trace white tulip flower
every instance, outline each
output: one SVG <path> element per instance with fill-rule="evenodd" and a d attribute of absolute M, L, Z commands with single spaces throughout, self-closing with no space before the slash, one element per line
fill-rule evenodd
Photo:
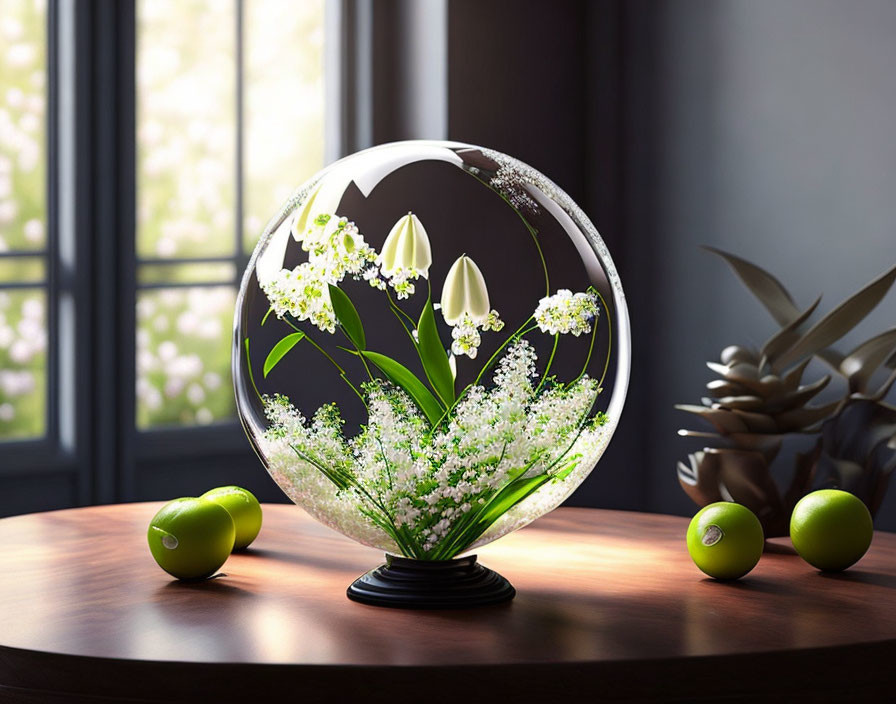
<path fill-rule="evenodd" d="M 396 222 L 385 240 L 380 257 L 381 268 L 383 275 L 390 278 L 404 270 L 410 270 L 427 279 L 429 269 L 432 263 L 431 245 L 425 229 L 418 217 L 409 211 L 408 214 Z"/>
<path fill-rule="evenodd" d="M 504 324 L 499 318 L 497 311 L 490 309 L 489 296 L 483 275 L 473 260 L 463 254 L 452 266 L 447 275 L 443 289 L 440 307 L 445 320 L 452 328 L 452 354 L 457 355 L 466 355 L 473 360 L 476 356 L 481 341 L 480 330 L 500 331 Z"/>
<path fill-rule="evenodd" d="M 296 242 L 301 242 L 312 228 L 317 214 L 315 207 L 315 201 L 320 190 L 322 184 L 319 184 L 310 191 L 301 207 L 298 210 L 294 218 L 292 226 L 292 235 Z"/>
<path fill-rule="evenodd" d="M 457 259 L 448 272 L 443 287 L 441 302 L 441 308 L 445 321 L 454 327 L 466 314 L 475 325 L 485 322 L 490 312 L 490 302 L 485 280 L 479 268 L 471 258 L 464 255 Z"/>

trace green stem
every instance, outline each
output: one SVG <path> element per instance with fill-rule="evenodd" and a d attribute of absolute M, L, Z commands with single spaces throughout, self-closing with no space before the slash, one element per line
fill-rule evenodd
<path fill-rule="evenodd" d="M 370 369 L 366 360 L 359 347 L 355 343 L 349 335 L 339 326 L 345 336 L 349 341 L 354 348 L 358 354 L 357 355 L 360 359 L 371 382 L 375 380 Z"/>
<path fill-rule="evenodd" d="M 550 285 L 548 269 L 545 258 L 538 239 L 538 231 L 527 221 L 525 217 L 512 203 L 505 195 L 495 188 L 489 182 L 470 172 L 464 171 L 501 197 L 518 216 L 522 221 L 533 240 L 539 255 L 543 269 L 545 279 L 546 291 L 546 296 L 550 296 Z"/>
<path fill-rule="evenodd" d="M 346 489 L 351 486 L 360 493 L 362 499 L 366 499 L 373 507 L 369 512 L 362 508 L 360 513 L 364 513 L 389 535 L 404 555 L 413 555 L 414 547 L 402 539 L 400 531 L 391 515 L 382 502 L 374 498 L 369 493 L 354 476 L 339 474 L 329 471 L 321 462 L 310 455 L 300 450 L 294 445 L 289 446 L 299 457 L 312 465 L 327 478 L 341 488 Z M 335 476 L 342 480 L 342 484 L 334 481 L 331 475 Z M 374 510 L 379 511 L 380 515 L 376 515 Z"/>
<path fill-rule="evenodd" d="M 416 323 L 411 316 L 402 309 L 397 304 L 392 297 L 387 285 L 385 291 L 390 305 L 396 313 L 401 315 L 408 320 L 412 328 L 416 328 Z M 429 282 L 427 278 L 427 282 L 429 286 Z"/>
<path fill-rule="evenodd" d="M 602 386 L 607 373 L 610 360 L 612 345 L 612 322 L 610 318 L 610 313 L 608 308 L 606 302 L 600 292 L 595 289 L 595 293 L 599 298 L 603 307 L 607 323 L 608 334 L 607 353 L 601 377 L 598 383 L 598 388 L 599 390 Z M 595 326 L 597 322 L 595 319 Z"/>
<path fill-rule="evenodd" d="M 349 475 L 337 474 L 326 469 L 323 463 L 304 452 L 294 445 L 290 445 L 291 448 L 298 456 L 311 464 L 329 478 L 332 473 L 344 481 L 346 487 L 350 486 L 354 488 L 376 509 L 381 512 L 390 526 L 393 532 L 391 536 L 396 542 L 403 552 L 408 549 L 398 537 L 399 530 L 394 524 L 394 519 L 381 501 L 373 497 L 353 475 Z"/>
<path fill-rule="evenodd" d="M 601 302 L 605 318 L 606 316 L 608 335 L 607 352 L 601 377 L 598 383 L 599 390 L 602 386 L 607 373 L 612 349 L 612 323 L 606 301 L 597 289 L 593 289 L 595 295 L 597 295 Z M 592 337 L 585 363 L 580 373 L 574 380 L 567 384 L 567 388 L 571 387 L 581 379 L 585 374 L 592 355 L 599 318 L 595 316 L 592 332 Z"/>
<path fill-rule="evenodd" d="M 472 387 L 478 385 L 484 375 L 493 364 L 500 353 L 513 341 L 522 337 L 538 327 L 536 326 L 525 327 L 534 318 L 530 316 L 500 347 L 494 353 L 481 370 L 472 384 L 468 384 L 460 393 L 452 405 L 446 410 L 433 427 L 431 432 L 434 432 L 440 427 L 442 423 L 457 406 Z"/>
<path fill-rule="evenodd" d="M 246 359 L 248 372 L 251 384 L 259 400 L 264 403 L 263 399 L 256 385 L 252 368 L 249 347 L 249 339 L 247 336 L 244 341 L 244 345 L 246 353 Z"/>
<path fill-rule="evenodd" d="M 298 332 L 302 332 L 309 343 L 319 351 L 338 369 L 341 374 L 345 374 L 345 370 L 317 343 L 304 331 L 284 317 L 283 320 L 293 329 Z"/>
<path fill-rule="evenodd" d="M 567 384 L 567 388 L 572 386 L 582 378 L 586 372 L 593 352 L 597 329 L 597 320 L 595 320 L 592 329 L 592 333 L 587 356 L 579 375 L 573 380 Z"/>
<path fill-rule="evenodd" d="M 368 408 L 365 398 L 358 388 L 349 380 L 345 371 L 335 360 L 332 356 L 328 353 L 305 332 L 285 317 L 282 319 L 292 328 L 296 331 L 304 333 L 304 338 L 327 359 L 331 362 L 339 372 L 340 376 L 359 398 L 367 409 Z"/>
<path fill-rule="evenodd" d="M 390 309 L 401 324 L 415 348 L 417 345 L 417 341 L 415 340 L 410 328 L 409 329 L 402 316 L 412 323 L 411 324 L 412 328 L 416 328 L 416 325 L 410 316 L 401 309 L 393 300 L 387 289 L 386 291 L 390 306 Z"/>
<path fill-rule="evenodd" d="M 534 316 L 530 316 L 495 352 L 486 363 L 477 376 L 473 384 L 477 386 L 483 376 L 492 365 L 498 356 L 510 343 L 538 327 L 536 326 L 531 326 L 527 328 L 527 325 L 533 320 Z"/>
<path fill-rule="evenodd" d="M 556 353 L 559 341 L 559 333 L 554 334 L 554 344 L 541 379 L 535 390 L 535 395 L 537 395 L 542 388 L 546 381 Z"/>

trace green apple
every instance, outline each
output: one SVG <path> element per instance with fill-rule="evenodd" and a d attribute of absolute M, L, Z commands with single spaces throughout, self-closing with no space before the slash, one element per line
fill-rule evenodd
<path fill-rule="evenodd" d="M 870 546 L 873 535 L 873 522 L 869 510 L 862 501 L 852 494 L 840 490 L 826 489 L 809 493 L 797 503 L 792 514 L 790 525 L 790 534 L 793 546 L 805 561 L 822 571 L 841 571 L 851 566 L 863 556 Z"/>
<path fill-rule="evenodd" d="M 232 551 L 235 538 L 234 524 L 228 512 L 218 504 L 206 498 L 178 498 L 166 504 L 152 519 L 147 536 L 151 553 L 161 568 L 176 578 L 187 580 L 206 578 L 214 574 L 224 563 Z"/>
<path fill-rule="evenodd" d="M 704 507 L 693 517 L 687 532 L 687 548 L 696 566 L 709 576 L 723 580 L 732 580 L 743 576 L 753 569 L 760 559 L 764 546 L 763 530 L 757 517 L 748 509 L 742 505 L 730 502 L 717 502 Z"/>
<path fill-rule="evenodd" d="M 252 543 L 259 533 L 262 523 L 262 510 L 257 499 L 249 490 L 236 486 L 226 486 L 213 489 L 203 494 L 202 498 L 210 500 L 224 507 L 232 517 L 234 523 L 236 536 L 233 549 L 240 550 L 245 548 Z"/>

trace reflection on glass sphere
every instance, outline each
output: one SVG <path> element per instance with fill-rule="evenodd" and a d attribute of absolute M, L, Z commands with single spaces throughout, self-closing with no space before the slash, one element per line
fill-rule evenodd
<path fill-rule="evenodd" d="M 372 148 L 338 161 L 301 186 L 266 228 L 243 279 L 237 302 L 233 361 L 238 410 L 249 437 L 272 477 L 290 498 L 322 522 L 356 540 L 392 553 L 425 560 L 446 560 L 515 530 L 556 507 L 585 479 L 601 457 L 618 422 L 626 392 L 630 364 L 628 315 L 616 269 L 594 226 L 564 192 L 537 171 L 505 155 L 484 148 L 450 142 L 404 142 Z"/>

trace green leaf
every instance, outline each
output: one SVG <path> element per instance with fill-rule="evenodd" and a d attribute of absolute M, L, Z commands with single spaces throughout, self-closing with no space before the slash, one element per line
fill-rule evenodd
<path fill-rule="evenodd" d="M 880 301 L 888 291 L 896 278 L 896 267 L 894 267 L 864 287 L 829 313 L 811 328 L 789 349 L 780 355 L 777 361 L 781 368 L 785 368 L 790 364 L 804 357 L 814 355 L 838 340 L 862 320 Z"/>
<path fill-rule="evenodd" d="M 547 482 L 554 478 L 552 474 L 546 473 L 532 477 L 515 479 L 509 483 L 494 496 L 480 512 L 476 521 L 463 535 L 454 554 L 460 553 L 477 539 L 493 524 L 508 511 L 525 499 Z"/>
<path fill-rule="evenodd" d="M 380 369 L 392 383 L 405 390 L 411 397 L 433 426 L 437 423 L 445 410 L 425 385 L 408 369 L 396 361 L 384 355 L 369 351 L 361 351 L 362 355 Z"/>
<path fill-rule="evenodd" d="M 249 337 L 244 337 L 244 347 L 246 355 L 246 363 L 249 379 L 258 399 L 262 401 L 262 396 L 259 391 L 255 382 L 252 367 L 250 352 L 250 341 Z"/>
<path fill-rule="evenodd" d="M 744 284 L 763 305 L 777 322 L 783 326 L 788 325 L 801 314 L 792 297 L 779 280 L 763 269 L 741 258 L 705 244 L 702 248 L 719 256 L 725 260 Z"/>
<path fill-rule="evenodd" d="M 283 338 L 276 344 L 268 355 L 263 366 L 263 375 L 265 379 L 269 373 L 279 362 L 299 341 L 305 337 L 304 332 L 296 332 L 288 335 Z"/>
<path fill-rule="evenodd" d="M 274 309 L 272 305 L 263 317 L 262 321 L 261 322 L 261 326 L 263 326 Z"/>
<path fill-rule="evenodd" d="M 430 299 L 428 299 L 421 314 L 417 327 L 418 336 L 417 349 L 426 375 L 433 389 L 447 407 L 452 405 L 455 399 L 454 380 L 447 355 L 439 337 L 435 320 L 434 310 Z"/>
<path fill-rule="evenodd" d="M 336 318 L 347 336 L 359 350 L 364 350 L 366 346 L 366 339 L 362 323 L 355 307 L 345 292 L 335 286 L 329 284 L 329 293 Z"/>
<path fill-rule="evenodd" d="M 462 520 L 454 525 L 447 536 L 441 542 L 433 559 L 450 559 L 467 548 L 493 524 L 497 519 L 556 475 L 545 473 L 531 478 L 520 478 L 531 468 L 532 464 L 508 471 L 508 478 L 500 491 L 493 493 L 484 505 L 464 516 Z"/>
<path fill-rule="evenodd" d="M 567 478 L 572 471 L 579 465 L 579 461 L 581 458 L 580 454 L 572 460 L 566 467 L 558 471 L 554 475 L 555 481 L 561 481 Z"/>

